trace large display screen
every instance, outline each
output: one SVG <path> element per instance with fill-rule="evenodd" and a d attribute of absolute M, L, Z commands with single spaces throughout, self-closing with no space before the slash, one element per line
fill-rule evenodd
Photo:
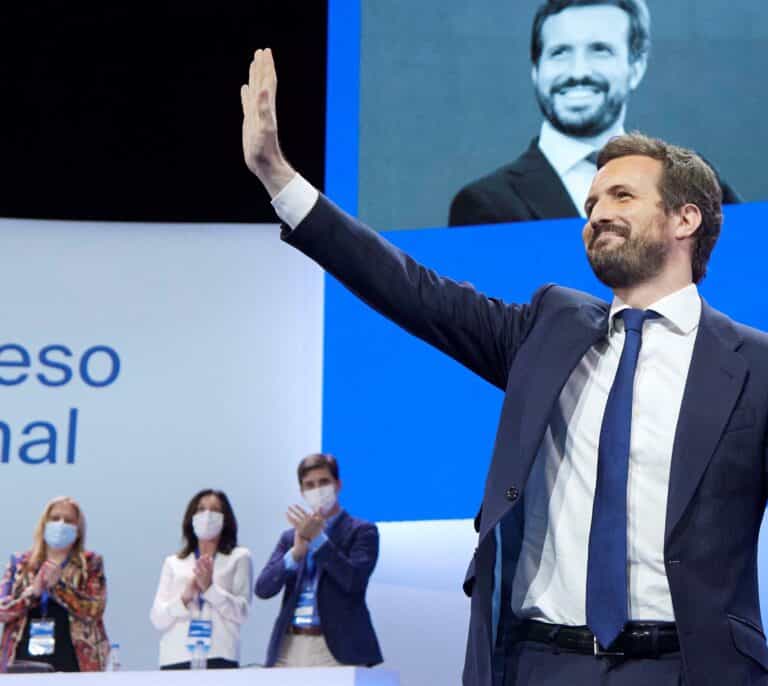
<path fill-rule="evenodd" d="M 641 131 L 696 150 L 714 165 L 729 191 L 726 200 L 758 201 L 768 198 L 762 172 L 768 132 L 764 124 L 765 97 L 756 79 L 768 68 L 768 4 L 756 1 L 683 0 L 624 3 L 639 8 L 633 17 L 612 4 L 568 9 L 545 18 L 534 32 L 537 9 L 546 4 L 543 0 L 482 0 L 470 3 L 453 0 L 398 1 L 382 3 L 331 2 L 327 174 L 327 190 L 363 220 L 380 230 L 444 226 L 462 224 L 575 216 L 583 203 L 577 164 L 607 136 L 621 129 Z M 532 52 L 533 36 L 539 35 L 540 50 Z M 457 199 L 459 191 L 474 183 L 469 192 Z"/>

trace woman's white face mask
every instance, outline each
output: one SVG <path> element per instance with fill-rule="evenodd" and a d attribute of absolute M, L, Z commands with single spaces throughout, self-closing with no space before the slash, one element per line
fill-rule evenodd
<path fill-rule="evenodd" d="M 192 521 L 193 530 L 199 540 L 210 540 L 219 536 L 223 528 L 224 518 L 223 514 L 219 512 L 208 510 L 203 510 L 194 515 Z"/>

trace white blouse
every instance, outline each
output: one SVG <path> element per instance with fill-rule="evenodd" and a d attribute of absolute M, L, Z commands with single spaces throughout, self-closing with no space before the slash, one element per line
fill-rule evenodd
<path fill-rule="evenodd" d="M 209 658 L 222 658 L 239 662 L 240 654 L 240 626 L 247 618 L 252 595 L 253 581 L 253 571 L 250 551 L 244 547 L 237 547 L 229 554 L 217 553 L 214 559 L 213 578 L 211 586 L 200 596 L 204 602 L 201 611 L 196 600 L 186 607 L 180 598 L 193 575 L 196 559 L 194 553 L 181 560 L 176 554 L 165 557 L 158 587 L 150 614 L 150 618 L 155 628 L 163 632 L 160 640 L 159 661 L 160 666 L 189 661 L 190 656 L 186 645 L 190 619 L 212 620 L 212 634 Z"/>

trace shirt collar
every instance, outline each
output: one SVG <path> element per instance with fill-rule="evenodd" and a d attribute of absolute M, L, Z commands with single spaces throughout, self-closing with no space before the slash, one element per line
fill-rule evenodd
<path fill-rule="evenodd" d="M 339 518 L 343 512 L 343 509 L 340 509 L 337 513 L 330 517 L 325 520 L 325 531 L 330 530 Z"/>
<path fill-rule="evenodd" d="M 696 285 L 692 283 L 681 289 L 662 298 L 647 307 L 661 315 L 662 319 L 683 335 L 688 335 L 697 328 L 700 320 L 702 307 L 700 298 Z M 613 324 L 611 332 L 615 330 L 617 321 L 614 316 L 622 310 L 630 307 L 615 295 L 610 310 L 610 320 Z"/>
<path fill-rule="evenodd" d="M 542 124 L 538 143 L 538 147 L 558 174 L 562 176 L 572 169 L 575 165 L 582 161 L 595 150 L 599 150 L 604 142 L 605 135 L 601 134 L 597 139 L 580 139 L 565 135 L 553 127 L 549 121 L 545 119 Z M 610 137 L 624 134 L 623 128 L 619 128 L 614 132 L 610 132 Z"/>

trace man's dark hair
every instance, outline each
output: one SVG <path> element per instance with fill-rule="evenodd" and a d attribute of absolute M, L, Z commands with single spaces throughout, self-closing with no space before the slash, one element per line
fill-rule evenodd
<path fill-rule="evenodd" d="M 614 6 L 626 12 L 629 18 L 629 51 L 630 61 L 634 62 L 648 54 L 650 50 L 650 14 L 645 0 L 548 0 L 539 7 L 534 18 L 531 41 L 531 59 L 533 64 L 537 65 L 542 53 L 542 28 L 546 19 L 566 9 L 575 7 L 598 6 Z"/>
<path fill-rule="evenodd" d="M 662 174 L 658 185 L 664 211 L 668 214 L 679 210 L 686 204 L 696 205 L 701 212 L 702 222 L 695 234 L 691 258 L 693 282 L 698 283 L 705 277 L 708 260 L 719 236 L 722 223 L 722 191 L 714 170 L 695 152 L 635 132 L 612 138 L 600 151 L 597 161 L 598 170 L 613 159 L 634 155 L 649 157 L 662 163 Z"/>
<path fill-rule="evenodd" d="M 217 551 L 228 555 L 237 545 L 237 535 L 238 527 L 236 518 L 229 499 L 223 491 L 211 489 L 203 489 L 194 495 L 187 505 L 182 524 L 182 533 L 183 545 L 178 554 L 179 558 L 184 559 L 194 552 L 198 546 L 198 539 L 194 531 L 192 521 L 200 501 L 208 495 L 215 495 L 222 504 L 223 526 L 218 545 Z"/>
<path fill-rule="evenodd" d="M 337 461 L 334 455 L 319 453 L 309 455 L 300 461 L 297 471 L 298 479 L 300 486 L 305 475 L 311 470 L 319 468 L 327 468 L 334 480 L 339 481 L 339 469 Z"/>

